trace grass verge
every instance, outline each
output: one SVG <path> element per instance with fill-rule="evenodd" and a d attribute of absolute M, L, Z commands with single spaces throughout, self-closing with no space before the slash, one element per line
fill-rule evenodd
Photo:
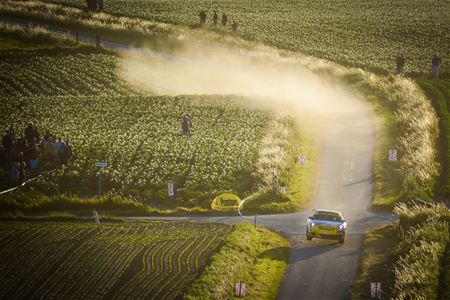
<path fill-rule="evenodd" d="M 381 282 L 381 287 L 387 294 L 391 294 L 393 287 L 394 279 L 394 275 L 392 270 L 392 266 L 394 262 L 394 254 L 392 250 L 398 242 L 398 239 L 395 233 L 395 226 L 392 224 L 388 224 L 369 231 L 366 233 L 363 245 L 364 251 L 361 259 L 359 273 L 352 287 L 352 293 L 351 298 L 356 300 L 359 299 L 371 299 L 370 292 L 370 282 Z"/>
<path fill-rule="evenodd" d="M 241 282 L 246 284 L 247 291 L 246 299 L 272 299 L 276 296 L 280 282 L 283 277 L 288 258 L 289 250 L 289 246 L 288 241 L 277 234 L 263 228 L 255 228 L 249 223 L 245 223 L 240 225 L 236 225 L 235 231 L 227 237 L 224 244 L 218 253 L 213 256 L 209 265 L 188 289 L 186 293 L 186 299 L 227 299 L 234 298 L 234 288 L 236 283 Z"/>
<path fill-rule="evenodd" d="M 450 214 L 447 207 L 441 204 L 417 203 L 401 204 L 396 206 L 395 211 L 399 218 L 397 223 L 382 226 L 366 233 L 364 244 L 364 251 L 360 266 L 360 270 L 352 288 L 352 299 L 370 299 L 370 282 L 382 282 L 383 297 L 401 300 L 412 299 L 448 299 L 449 283 L 449 267 L 448 252 L 450 236 L 449 231 Z"/>

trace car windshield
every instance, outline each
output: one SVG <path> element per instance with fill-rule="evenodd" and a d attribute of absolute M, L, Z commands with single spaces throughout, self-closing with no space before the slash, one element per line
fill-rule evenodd
<path fill-rule="evenodd" d="M 337 222 L 341 222 L 342 220 L 342 219 L 339 215 L 331 213 L 317 212 L 319 213 L 314 214 L 313 219 L 318 220 L 332 221 Z"/>

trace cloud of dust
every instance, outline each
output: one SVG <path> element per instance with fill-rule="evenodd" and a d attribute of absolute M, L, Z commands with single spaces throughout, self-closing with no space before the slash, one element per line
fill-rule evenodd
<path fill-rule="evenodd" d="M 122 55 L 121 76 L 133 85 L 157 95 L 217 94 L 224 95 L 243 95 L 261 105 L 275 109 L 283 109 L 296 114 L 313 116 L 314 119 L 318 114 L 325 117 L 338 113 L 348 113 L 354 109 L 355 97 L 340 85 L 325 76 L 316 74 L 305 67 L 299 59 L 283 57 L 274 50 L 254 51 L 229 48 L 217 45 L 202 46 L 195 44 L 185 46 L 180 49 L 162 52 L 143 48 L 126 51 Z"/>

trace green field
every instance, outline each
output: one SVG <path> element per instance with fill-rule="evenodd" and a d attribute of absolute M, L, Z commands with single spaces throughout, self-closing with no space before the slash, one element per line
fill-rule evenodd
<path fill-rule="evenodd" d="M 131 298 L 172 299 L 181 294 L 205 266 L 212 254 L 218 250 L 224 239 L 232 230 L 232 226 L 213 224 L 164 222 L 101 224 L 101 234 L 94 224 L 80 223 L 0 223 L 0 254 L 3 258 L 0 263 L 1 274 L 0 298 L 62 298 L 66 297 L 77 298 L 98 298 L 102 297 Z"/>
<path fill-rule="evenodd" d="M 366 67 L 376 70 L 394 72 L 395 64 L 394 58 L 399 51 L 407 57 L 406 72 L 431 72 L 431 56 L 438 52 L 444 59 L 444 71 L 449 73 L 448 65 L 450 37 L 448 31 L 450 24 L 450 3 L 446 1 L 435 1 L 432 6 L 428 0 L 382 0 L 378 1 L 360 0 L 341 0 L 335 1 L 319 0 L 283 1 L 218 0 L 206 2 L 195 0 L 108 0 L 105 5 L 105 11 L 112 14 L 136 17 L 163 22 L 186 25 L 198 24 L 198 14 L 200 10 L 206 10 L 208 28 L 212 28 L 211 21 L 213 10 L 227 13 L 230 21 L 236 20 L 239 24 L 239 34 L 243 36 L 283 48 L 302 52 L 313 56 L 326 58 L 345 65 Z M 48 2 L 61 3 L 85 8 L 85 0 L 49 0 Z M 230 32 L 230 25 L 225 29 L 220 26 L 216 30 Z"/>

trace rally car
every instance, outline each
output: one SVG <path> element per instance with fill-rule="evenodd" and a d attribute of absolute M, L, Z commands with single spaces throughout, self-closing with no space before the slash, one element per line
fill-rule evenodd
<path fill-rule="evenodd" d="M 313 237 L 317 238 L 328 239 L 334 239 L 339 241 L 339 243 L 343 244 L 345 239 L 347 224 L 343 217 L 342 213 L 338 211 L 332 210 L 319 209 L 315 210 L 313 216 L 308 218 L 307 223 L 306 232 L 306 236 L 307 240 L 312 240 Z"/>

